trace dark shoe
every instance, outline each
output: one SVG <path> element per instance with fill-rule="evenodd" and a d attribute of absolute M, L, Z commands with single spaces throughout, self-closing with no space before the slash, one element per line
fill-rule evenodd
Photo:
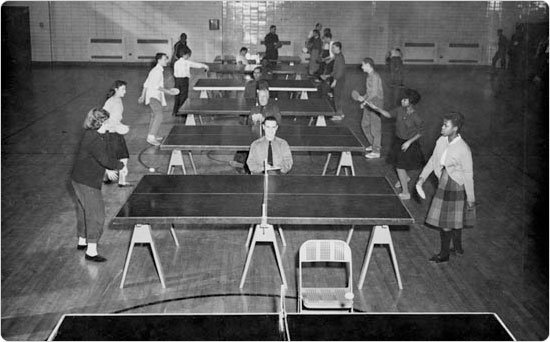
<path fill-rule="evenodd" d="M 109 179 L 105 179 L 104 181 L 103 179 L 103 183 L 107 185 L 110 184 L 114 183 Z"/>
<path fill-rule="evenodd" d="M 119 183 L 118 186 L 119 187 L 123 188 L 124 187 L 132 187 L 135 185 L 128 183 L 122 183 L 124 184 Z"/>
<path fill-rule="evenodd" d="M 451 254 L 452 253 L 455 253 L 459 255 L 463 255 L 464 253 L 464 251 L 461 247 L 460 249 L 456 248 L 454 248 L 454 247 L 450 249 Z"/>
<path fill-rule="evenodd" d="M 95 262 L 103 262 L 107 261 L 107 259 L 98 254 L 99 255 L 93 256 L 89 256 L 87 253 L 85 256 L 86 261 L 87 260 L 89 260 Z"/>
<path fill-rule="evenodd" d="M 77 245 L 77 250 L 85 250 L 87 247 L 87 245 Z"/>
<path fill-rule="evenodd" d="M 441 256 L 440 254 L 436 254 L 429 259 L 429 260 L 437 263 L 448 262 L 449 260 L 449 255 L 445 256 Z"/>

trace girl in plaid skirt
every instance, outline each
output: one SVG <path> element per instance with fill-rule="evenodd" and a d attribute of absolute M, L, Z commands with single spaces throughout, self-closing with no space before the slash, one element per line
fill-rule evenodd
<path fill-rule="evenodd" d="M 426 224 L 440 228 L 441 248 L 439 253 L 432 256 L 429 260 L 438 263 L 449 261 L 450 252 L 450 242 L 453 241 L 454 253 L 463 254 L 462 243 L 462 228 L 474 227 L 475 218 L 475 200 L 473 178 L 473 163 L 470 148 L 458 133 L 464 123 L 464 116 L 457 112 L 452 112 L 444 116 L 441 132 L 441 136 L 437 141 L 433 153 L 419 177 L 417 187 L 421 186 L 433 171 L 439 180 L 438 187 L 432 201 L 426 220 Z"/>

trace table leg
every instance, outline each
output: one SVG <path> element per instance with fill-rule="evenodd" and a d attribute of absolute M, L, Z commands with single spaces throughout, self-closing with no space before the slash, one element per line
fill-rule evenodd
<path fill-rule="evenodd" d="M 302 91 L 300 99 L 305 100 L 309 99 L 308 98 L 308 96 L 307 91 Z"/>
<path fill-rule="evenodd" d="M 208 98 L 207 91 L 205 90 L 201 90 L 200 97 L 200 98 L 204 98 L 204 99 Z"/>
<path fill-rule="evenodd" d="M 167 173 L 168 175 L 173 174 L 174 170 L 175 167 L 180 166 L 181 166 L 184 175 L 186 175 L 186 171 L 181 151 L 176 149 L 177 150 L 172 150 L 172 151 L 168 168 Z"/>
<path fill-rule="evenodd" d="M 252 239 L 250 247 L 248 251 L 243 272 L 240 283 L 239 288 L 243 288 L 248 270 L 252 257 L 255 246 L 257 242 L 267 242 L 272 244 L 274 249 L 277 264 L 283 284 L 285 285 L 287 284 L 281 257 L 279 251 L 273 226 L 274 225 L 256 225 L 254 231 L 252 235 Z"/>
<path fill-rule="evenodd" d="M 135 244 L 142 243 L 149 244 L 152 250 L 154 263 L 163 288 L 166 288 L 165 284 L 163 271 L 160 262 L 151 233 L 150 225 L 144 224 L 136 224 L 134 227 L 129 249 L 126 259 L 123 272 L 120 288 L 123 288 L 126 278 L 133 249 Z"/>
<path fill-rule="evenodd" d="M 180 247 L 179 241 L 176 234 L 174 224 L 171 224 L 171 226 L 170 231 L 175 243 L 177 247 Z"/>
<path fill-rule="evenodd" d="M 342 151 L 339 163 L 337 170 L 336 175 L 339 175 L 342 167 L 347 167 L 351 168 L 352 176 L 355 176 L 355 173 L 353 163 L 352 156 L 350 151 Z"/>
<path fill-rule="evenodd" d="M 326 124 L 325 116 L 324 115 L 320 115 L 317 117 L 316 126 L 320 127 L 324 127 L 328 126 Z"/>
<path fill-rule="evenodd" d="M 188 151 L 188 154 L 190 161 L 191 164 L 195 175 L 197 175 L 197 171 L 196 168 L 192 154 L 192 152 L 190 151 Z"/>
<path fill-rule="evenodd" d="M 187 117 L 185 123 L 186 126 L 196 126 L 196 122 L 195 119 L 194 114 L 187 114 Z"/>
<path fill-rule="evenodd" d="M 326 170 L 327 172 L 328 167 L 331 157 L 331 153 L 329 153 L 328 152 L 327 157 L 323 170 L 322 174 L 323 176 L 326 175 Z"/>

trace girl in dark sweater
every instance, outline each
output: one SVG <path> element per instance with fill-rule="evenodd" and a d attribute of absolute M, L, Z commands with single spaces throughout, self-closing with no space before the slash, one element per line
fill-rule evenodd
<path fill-rule="evenodd" d="M 84 133 L 75 161 L 71 177 L 73 187 L 77 197 L 77 230 L 78 242 L 77 249 L 82 250 L 86 249 L 85 259 L 96 262 L 103 262 L 107 260 L 97 253 L 97 244 L 102 234 L 105 217 L 104 203 L 101 192 L 102 181 L 105 170 L 121 170 L 125 165 L 116 159 L 109 151 L 103 123 L 109 118 L 109 113 L 103 109 L 93 108 L 87 115 L 83 125 Z M 116 172 L 107 172 L 110 178 L 116 179 Z"/>

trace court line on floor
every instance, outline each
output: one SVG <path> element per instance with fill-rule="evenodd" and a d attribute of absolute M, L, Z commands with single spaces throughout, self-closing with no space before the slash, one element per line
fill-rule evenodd
<path fill-rule="evenodd" d="M 156 301 L 151 302 L 134 306 L 127 308 L 114 311 L 113 314 L 118 314 L 127 312 L 133 310 L 155 305 L 191 299 L 211 298 L 222 297 L 259 297 L 276 298 L 280 298 L 280 295 L 274 294 L 248 293 L 225 293 L 223 294 L 215 294 L 181 297 L 175 298 Z M 285 299 L 299 299 L 295 296 L 285 296 Z M 354 312 L 365 312 L 365 311 L 353 308 Z"/>

